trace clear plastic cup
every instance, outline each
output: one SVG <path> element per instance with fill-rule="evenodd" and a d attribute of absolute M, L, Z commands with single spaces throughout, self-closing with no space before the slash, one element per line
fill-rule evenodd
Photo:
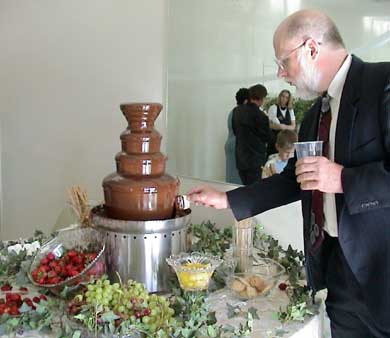
<path fill-rule="evenodd" d="M 298 142 L 294 143 L 295 151 L 296 151 L 297 159 L 299 159 L 308 156 L 322 156 L 322 153 L 323 141 L 310 141 L 308 142 Z"/>

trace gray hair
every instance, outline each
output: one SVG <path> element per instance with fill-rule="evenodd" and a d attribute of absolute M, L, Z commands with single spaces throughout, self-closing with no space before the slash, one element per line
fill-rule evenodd
<path fill-rule="evenodd" d="M 308 10 L 302 10 L 291 15 L 286 22 L 286 26 L 287 36 L 289 39 L 298 37 L 303 40 L 310 38 L 315 39 L 322 43 L 334 45 L 336 47 L 341 47 L 345 48 L 345 45 L 336 25 L 328 16 L 321 12 Z"/>

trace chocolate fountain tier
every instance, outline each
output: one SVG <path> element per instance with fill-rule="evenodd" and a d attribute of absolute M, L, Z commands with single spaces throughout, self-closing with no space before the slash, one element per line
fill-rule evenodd
<path fill-rule="evenodd" d="M 116 155 L 115 160 L 116 160 L 117 172 L 123 176 L 128 177 L 149 175 L 147 176 L 156 176 L 163 175 L 165 171 L 165 165 L 167 158 L 165 155 L 160 152 L 151 154 L 147 153 L 143 154 L 128 154 L 121 152 Z"/>
<path fill-rule="evenodd" d="M 133 131 L 126 129 L 120 136 L 122 147 L 123 152 L 136 154 L 137 153 L 155 153 L 160 151 L 161 141 L 162 137 L 158 131 L 154 130 L 146 133 Z"/>
<path fill-rule="evenodd" d="M 162 105 L 158 103 L 125 103 L 120 105 L 120 108 L 126 118 L 128 122 L 129 129 L 131 130 L 148 131 L 152 131 L 154 126 L 154 122 L 157 117 L 162 109 Z"/>
<path fill-rule="evenodd" d="M 116 219 L 140 221 L 149 220 L 161 220 L 173 217 L 174 211 L 175 198 L 178 192 L 179 180 L 167 174 L 156 177 L 145 176 L 125 177 L 117 173 L 112 173 L 103 180 L 103 187 L 104 191 L 105 205 L 108 217 Z"/>

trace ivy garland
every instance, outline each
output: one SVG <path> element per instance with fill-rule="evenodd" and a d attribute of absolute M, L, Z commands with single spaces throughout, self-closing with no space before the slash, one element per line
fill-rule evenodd
<path fill-rule="evenodd" d="M 171 305 L 175 310 L 177 321 L 180 325 L 174 328 L 172 337 L 180 338 L 221 337 L 236 338 L 249 336 L 252 331 L 253 319 L 259 319 L 255 308 L 251 308 L 244 312 L 227 303 L 228 317 L 241 316 L 244 320 L 238 328 L 227 325 L 222 326 L 216 323 L 215 313 L 209 311 L 204 293 L 187 293 L 175 287 L 171 299 Z M 290 302 L 286 308 L 278 312 L 278 319 L 283 322 L 294 320 L 302 321 L 306 316 L 311 314 L 308 308 L 310 298 L 308 288 L 299 284 L 302 279 L 303 253 L 293 249 L 289 246 L 287 250 L 283 250 L 276 240 L 264 233 L 261 225 L 256 225 L 254 235 L 254 245 L 263 249 L 263 255 L 277 261 L 285 267 L 288 275 L 288 279 L 285 286 Z M 27 330 L 52 331 L 57 337 L 68 338 L 90 337 L 94 336 L 88 329 L 79 325 L 67 314 L 65 301 L 54 297 L 49 297 L 47 301 L 42 301 L 34 312 L 26 308 L 18 318 L 7 315 L 0 316 L 0 334 L 15 332 L 20 334 Z M 38 231 L 29 240 L 0 242 L 0 279 L 9 281 L 11 280 L 20 285 L 27 285 L 26 273 L 30 266 L 33 254 L 26 249 L 28 244 L 37 243 L 41 244 L 53 236 L 46 237 L 43 233 Z M 218 229 L 210 220 L 199 224 L 191 224 L 190 231 L 194 240 L 192 251 L 210 253 L 222 257 L 232 244 L 232 232 L 231 228 Z M 224 271 L 219 268 L 213 276 L 213 288 L 217 289 L 224 286 Z M 17 253 L 8 248 L 20 244 L 22 247 Z M 136 337 L 140 335 L 131 334 L 127 337 Z M 114 331 L 108 335 L 114 337 Z"/>
<path fill-rule="evenodd" d="M 299 283 L 304 279 L 303 270 L 304 256 L 302 252 L 294 249 L 290 246 L 285 250 L 280 246 L 278 241 L 271 236 L 264 233 L 263 226 L 256 224 L 254 230 L 254 247 L 259 248 L 262 252 L 262 256 L 270 258 L 280 263 L 286 270 L 288 276 L 287 283 L 282 283 L 279 287 L 286 290 L 289 299 L 289 303 L 285 309 L 280 309 L 277 314 L 278 318 L 281 322 L 286 322 L 292 320 L 299 321 L 303 321 L 306 315 L 313 315 L 309 308 L 310 300 L 310 295 L 308 287 Z M 195 239 L 192 250 L 217 255 L 222 258 L 232 242 L 232 232 L 231 228 L 222 228 L 218 229 L 212 222 L 208 221 L 199 224 L 192 224 L 191 229 L 192 235 Z M 221 275 L 221 271 L 217 269 L 212 278 L 219 289 L 224 286 L 224 279 Z"/>

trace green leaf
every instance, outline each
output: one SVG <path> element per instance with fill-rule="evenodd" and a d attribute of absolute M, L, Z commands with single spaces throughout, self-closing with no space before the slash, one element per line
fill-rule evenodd
<path fill-rule="evenodd" d="M 276 329 L 275 332 L 275 337 L 283 337 L 284 335 L 289 333 L 290 332 L 283 329 Z"/>
<path fill-rule="evenodd" d="M 24 302 L 20 308 L 19 307 L 19 312 L 22 313 L 30 312 L 32 309 L 25 303 Z"/>
<path fill-rule="evenodd" d="M 231 304 L 227 303 L 226 303 L 228 311 L 228 315 L 227 313 L 228 319 L 230 319 L 237 316 L 240 312 L 240 310 L 239 306 L 232 306 Z"/>
<path fill-rule="evenodd" d="M 223 327 L 223 331 L 225 332 L 229 332 L 233 333 L 235 331 L 235 327 L 229 324 L 225 324 Z"/>
<path fill-rule="evenodd" d="M 81 336 L 81 332 L 82 331 L 78 330 L 73 333 L 72 338 L 80 338 Z"/>
<path fill-rule="evenodd" d="M 207 332 L 210 337 L 217 337 L 217 332 L 214 327 L 214 326 L 209 325 L 207 328 Z"/>
<path fill-rule="evenodd" d="M 255 319 L 259 320 L 260 318 L 257 312 L 257 309 L 253 307 L 250 307 L 248 310 L 248 311 L 252 316 L 253 319 Z"/>
<path fill-rule="evenodd" d="M 84 321 L 86 318 L 85 314 L 81 313 L 78 314 L 73 316 L 73 318 L 77 319 L 81 321 Z"/>
<path fill-rule="evenodd" d="M 112 311 L 108 311 L 108 312 L 103 313 L 101 316 L 102 321 L 105 322 L 111 322 L 115 320 L 116 319 L 121 318 Z"/>

